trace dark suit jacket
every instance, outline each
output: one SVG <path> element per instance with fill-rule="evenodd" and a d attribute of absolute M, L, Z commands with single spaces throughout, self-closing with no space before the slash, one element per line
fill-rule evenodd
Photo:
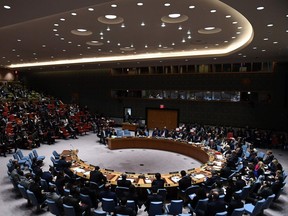
<path fill-rule="evenodd" d="M 98 186 L 99 186 L 106 183 L 107 182 L 107 178 L 103 175 L 103 173 L 97 170 L 93 170 L 95 171 L 91 171 L 90 174 L 90 181 L 92 181 L 98 184 Z"/>
<path fill-rule="evenodd" d="M 161 188 L 165 188 L 164 187 L 165 182 L 164 179 L 160 179 L 158 180 L 156 179 L 152 181 L 152 187 L 156 187 L 157 189 Z"/>
<path fill-rule="evenodd" d="M 181 190 L 185 190 L 192 185 L 191 179 L 190 176 L 185 176 L 178 181 L 179 189 Z"/>
<path fill-rule="evenodd" d="M 207 207 L 208 211 L 206 211 L 205 215 L 208 216 L 215 216 L 216 213 L 226 211 L 226 203 L 224 201 L 220 200 L 215 200 L 217 201 L 212 201 L 208 203 Z"/>
<path fill-rule="evenodd" d="M 240 200 L 236 200 L 232 199 L 228 205 L 227 212 L 228 212 L 228 216 L 229 216 L 233 213 L 234 209 L 238 208 L 242 208 L 244 205 L 242 201 Z"/>
<path fill-rule="evenodd" d="M 122 180 L 117 180 L 117 186 L 124 187 L 125 187 L 129 188 L 131 184 L 131 181 L 126 179 L 120 179 Z"/>

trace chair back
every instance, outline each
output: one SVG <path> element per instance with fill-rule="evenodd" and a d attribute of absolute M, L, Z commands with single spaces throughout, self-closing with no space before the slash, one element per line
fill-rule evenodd
<path fill-rule="evenodd" d="M 161 201 L 157 201 L 159 202 L 151 202 L 149 206 L 148 214 L 149 216 L 162 215 L 163 213 L 163 202 Z"/>
<path fill-rule="evenodd" d="M 245 200 L 249 193 L 251 188 L 251 185 L 247 185 L 243 187 L 242 190 L 241 196 L 241 200 Z"/>
<path fill-rule="evenodd" d="M 24 157 L 23 153 L 19 148 L 16 152 L 16 153 L 19 157 L 21 159 L 25 158 Z"/>
<path fill-rule="evenodd" d="M 196 215 L 198 214 L 202 215 L 200 214 L 204 215 L 206 211 L 208 202 L 208 198 L 204 198 L 206 199 L 201 199 L 198 201 L 194 211 L 196 214 Z"/>
<path fill-rule="evenodd" d="M 183 200 L 171 200 L 170 206 L 169 204 L 168 207 L 168 214 L 174 215 L 178 215 L 182 213 L 183 205 Z"/>
<path fill-rule="evenodd" d="M 33 161 L 33 157 L 34 159 L 35 157 L 31 151 L 29 154 L 28 154 L 30 159 Z"/>
<path fill-rule="evenodd" d="M 219 212 L 214 215 L 216 216 L 227 216 L 228 212 L 227 214 L 227 211 L 223 211 L 225 212 Z"/>
<path fill-rule="evenodd" d="M 95 209 L 93 213 L 94 216 L 105 216 L 108 214 L 104 211 L 103 211 Z"/>
<path fill-rule="evenodd" d="M 115 211 L 116 204 L 115 203 L 113 199 L 103 198 L 102 199 L 102 210 L 107 212 L 110 213 Z"/>
<path fill-rule="evenodd" d="M 89 195 L 84 194 L 80 193 L 80 201 L 86 204 L 86 206 L 87 204 L 90 209 L 93 205 L 92 201 Z"/>
<path fill-rule="evenodd" d="M 165 202 L 167 194 L 167 190 L 164 188 L 160 188 L 157 190 L 157 194 L 162 196 L 163 198 L 163 204 Z"/>
<path fill-rule="evenodd" d="M 185 190 L 185 193 L 186 197 L 190 197 L 188 196 L 192 194 L 196 194 L 196 193 L 199 188 L 199 185 L 193 185 L 189 187 Z"/>
<path fill-rule="evenodd" d="M 32 152 L 37 159 L 39 155 L 38 154 L 35 148 L 34 150 L 33 148 Z"/>
<path fill-rule="evenodd" d="M 40 210 L 40 204 L 37 199 L 34 193 L 35 192 L 33 192 L 29 190 L 27 190 L 27 194 L 28 198 L 30 201 L 32 205 L 37 207 L 37 210 Z"/>
<path fill-rule="evenodd" d="M 23 198 L 28 199 L 27 191 L 26 190 L 22 185 L 19 184 L 17 185 L 21 194 Z"/>
<path fill-rule="evenodd" d="M 63 214 L 61 212 L 55 201 L 47 199 L 46 198 L 46 203 L 51 214 L 52 213 L 53 215 L 57 215 L 58 216 Z"/>
<path fill-rule="evenodd" d="M 115 191 L 116 195 L 120 200 L 124 195 L 125 197 L 125 192 L 129 192 L 129 188 L 127 187 L 116 186 Z"/>
<path fill-rule="evenodd" d="M 60 154 L 56 152 L 56 151 L 55 149 L 52 153 L 55 159 L 59 159 L 60 158 Z"/>
<path fill-rule="evenodd" d="M 40 181 L 40 185 L 42 189 L 46 192 L 49 191 L 49 187 L 46 180 L 41 178 Z"/>
<path fill-rule="evenodd" d="M 258 200 L 255 205 L 255 206 L 251 215 L 257 215 L 261 213 L 263 205 L 264 205 L 265 201 L 265 199 L 261 199 L 263 200 Z"/>
<path fill-rule="evenodd" d="M 231 215 L 232 216 L 242 216 L 244 213 L 244 207 L 242 208 L 238 208 L 234 209 Z"/>
<path fill-rule="evenodd" d="M 136 210 L 136 204 L 134 200 L 127 200 L 126 207 L 130 208 L 134 210 Z"/>
<path fill-rule="evenodd" d="M 75 210 L 73 206 L 68 206 L 70 205 L 63 204 L 64 211 L 64 215 L 71 216 L 77 216 Z"/>
<path fill-rule="evenodd" d="M 276 195 L 275 194 L 271 194 L 273 195 L 268 196 L 264 203 L 262 208 L 264 209 L 268 209 L 273 201 Z"/>

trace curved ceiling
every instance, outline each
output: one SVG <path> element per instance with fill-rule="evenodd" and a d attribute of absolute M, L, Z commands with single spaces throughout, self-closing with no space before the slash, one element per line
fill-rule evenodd
<path fill-rule="evenodd" d="M 96 63 L 100 65 L 115 65 L 136 63 L 140 65 L 158 62 L 169 61 L 176 63 L 191 61 L 205 62 L 218 61 L 224 62 L 237 61 L 275 61 L 288 59 L 288 2 L 284 0 L 271 1 L 255 0 L 232 0 L 185 0 L 181 1 L 171 0 L 161 1 L 145 0 L 121 0 L 111 1 L 105 0 L 91 1 L 65 0 L 53 2 L 47 0 L 37 1 L 28 0 L 24 2 L 20 0 L 11 1 L 5 0 L 1 2 L 0 17 L 0 38 L 1 42 L 0 57 L 0 67 L 5 67 L 25 69 L 30 68 L 57 68 L 57 66 Z"/>

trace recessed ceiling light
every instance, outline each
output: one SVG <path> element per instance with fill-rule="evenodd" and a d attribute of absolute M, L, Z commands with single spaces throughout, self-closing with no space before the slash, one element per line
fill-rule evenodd
<path fill-rule="evenodd" d="M 259 6 L 258 8 L 257 6 L 257 10 L 260 10 L 258 11 L 263 10 L 264 10 L 264 7 L 263 6 Z"/>
<path fill-rule="evenodd" d="M 224 43 L 228 43 L 227 39 L 226 41 L 225 39 Z"/>
<path fill-rule="evenodd" d="M 139 6 L 143 6 L 143 3 L 142 2 L 138 2 L 137 5 Z"/>
<path fill-rule="evenodd" d="M 219 44 L 215 44 L 215 46 L 219 46 Z"/>
<path fill-rule="evenodd" d="M 15 50 L 17 49 L 12 49 L 13 52 L 17 51 Z"/>
<path fill-rule="evenodd" d="M 241 56 L 243 54 L 241 53 L 237 54 Z"/>
<path fill-rule="evenodd" d="M 72 16 L 76 16 L 78 14 L 74 12 L 71 13 Z"/>
<path fill-rule="evenodd" d="M 110 43 L 109 39 L 107 42 L 108 43 Z"/>
<path fill-rule="evenodd" d="M 169 14 L 168 17 L 173 18 L 178 18 L 182 15 L 178 13 L 172 13 L 174 14 Z"/>
<path fill-rule="evenodd" d="M 81 47 L 81 45 L 79 44 L 76 46 Z"/>
<path fill-rule="evenodd" d="M 265 41 L 266 41 L 269 39 L 267 38 L 262 39 Z"/>
<path fill-rule="evenodd" d="M 105 18 L 112 20 L 112 19 L 116 19 L 118 17 L 115 15 L 105 15 Z"/>
<path fill-rule="evenodd" d="M 179 25 L 178 30 L 182 30 L 182 26 L 180 26 Z"/>
<path fill-rule="evenodd" d="M 21 39 L 17 39 L 17 42 L 21 42 Z"/>
<path fill-rule="evenodd" d="M 88 11 L 94 11 L 94 8 L 88 8 Z"/>
<path fill-rule="evenodd" d="M 44 44 L 41 46 L 44 48 L 47 46 Z"/>
<path fill-rule="evenodd" d="M 267 50 L 264 49 L 260 51 L 264 52 Z"/>
<path fill-rule="evenodd" d="M 65 40 L 66 39 L 62 37 L 61 40 Z"/>
<path fill-rule="evenodd" d="M 58 33 L 54 35 L 58 37 L 60 35 Z"/>
<path fill-rule="evenodd" d="M 145 23 L 143 22 L 142 21 L 141 26 L 145 26 Z"/>
<path fill-rule="evenodd" d="M 206 49 L 208 49 L 208 46 L 203 47 Z"/>
<path fill-rule="evenodd" d="M 258 47 L 253 47 L 254 50 L 258 49 L 256 48 Z"/>
<path fill-rule="evenodd" d="M 240 26 L 238 27 L 236 28 L 238 29 L 240 29 L 244 28 Z"/>
<path fill-rule="evenodd" d="M 278 42 L 276 41 L 274 41 L 273 44 L 278 44 Z"/>
<path fill-rule="evenodd" d="M 186 41 L 184 37 L 182 40 L 182 43 L 185 43 Z"/>
<path fill-rule="evenodd" d="M 165 3 L 164 6 L 169 7 L 170 5 L 170 3 Z"/>
<path fill-rule="evenodd" d="M 191 31 L 189 30 L 188 29 L 187 34 L 191 34 Z"/>
<path fill-rule="evenodd" d="M 54 26 L 56 26 L 56 27 L 60 25 L 57 23 L 55 23 Z"/>
<path fill-rule="evenodd" d="M 110 31 L 109 25 L 106 30 L 109 31 Z"/>
<path fill-rule="evenodd" d="M 118 43 L 116 44 L 119 46 L 122 44 Z"/>
<path fill-rule="evenodd" d="M 227 15 L 224 17 L 228 18 L 231 18 L 231 15 Z"/>
<path fill-rule="evenodd" d="M 236 32 L 236 34 L 241 34 L 241 32 Z"/>
<path fill-rule="evenodd" d="M 112 4 L 111 7 L 116 8 L 117 6 L 117 4 Z"/>
<path fill-rule="evenodd" d="M 191 35 L 187 35 L 189 36 L 186 38 L 191 39 L 192 38 Z"/>
<path fill-rule="evenodd" d="M 102 40 L 105 38 L 102 36 L 99 38 Z"/>
<path fill-rule="evenodd" d="M 161 43 L 160 45 L 159 43 L 158 47 L 162 47 Z"/>
<path fill-rule="evenodd" d="M 65 21 L 65 18 L 60 18 L 60 21 Z"/>
<path fill-rule="evenodd" d="M 7 5 L 4 5 L 4 8 L 9 10 L 10 8 L 11 10 L 11 7 Z"/>
<path fill-rule="evenodd" d="M 272 24 L 267 24 L 267 27 L 271 27 L 275 26 L 271 23 Z"/>
<path fill-rule="evenodd" d="M 54 33 L 55 32 L 59 31 L 57 29 L 53 29 Z"/>
<path fill-rule="evenodd" d="M 148 45 L 145 45 L 145 48 L 148 48 Z"/>
<path fill-rule="evenodd" d="M 237 37 L 234 36 L 230 38 L 234 39 Z"/>
<path fill-rule="evenodd" d="M 88 30 L 84 29 L 77 29 L 78 32 L 86 32 Z"/>
<path fill-rule="evenodd" d="M 66 52 L 66 50 L 64 49 L 61 51 Z"/>
<path fill-rule="evenodd" d="M 170 45 L 175 46 L 175 43 L 174 42 Z"/>
<path fill-rule="evenodd" d="M 125 28 L 125 24 L 123 22 L 121 25 L 121 28 Z"/>
<path fill-rule="evenodd" d="M 162 22 L 161 27 L 165 27 L 166 26 L 164 22 L 163 24 Z"/>
<path fill-rule="evenodd" d="M 216 28 L 214 27 L 206 27 L 203 29 L 208 30 L 214 30 Z"/>
<path fill-rule="evenodd" d="M 235 21 L 233 22 L 231 23 L 233 24 L 237 24 L 239 22 Z"/>
<path fill-rule="evenodd" d="M 68 44 L 72 44 L 72 42 L 70 41 L 68 41 Z"/>
<path fill-rule="evenodd" d="M 190 5 L 189 8 L 190 9 L 194 9 L 196 7 L 194 5 Z"/>
<path fill-rule="evenodd" d="M 209 11 L 212 13 L 215 13 L 216 11 L 217 10 L 213 9 Z"/>

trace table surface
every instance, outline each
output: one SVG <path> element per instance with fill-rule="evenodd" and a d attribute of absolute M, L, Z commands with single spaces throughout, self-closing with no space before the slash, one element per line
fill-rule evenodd
<path fill-rule="evenodd" d="M 179 141 L 165 139 L 145 138 L 116 138 L 114 139 L 109 139 L 108 144 L 110 149 L 133 148 L 151 148 L 170 151 L 180 153 L 192 157 L 204 163 L 201 167 L 186 170 L 187 174 L 191 176 L 192 183 L 197 184 L 205 181 L 207 177 L 211 177 L 211 171 L 221 169 L 222 162 L 225 160 L 221 153 L 214 150 L 208 149 L 199 144 L 190 143 Z M 77 156 L 78 150 L 63 150 L 62 155 L 66 156 L 66 160 L 72 162 L 72 164 L 70 168 L 76 175 L 89 180 L 90 178 L 90 172 L 96 169 L 94 165 L 86 163 Z M 151 182 L 155 179 L 154 173 L 148 173 L 144 174 L 140 173 L 132 173 L 126 172 L 128 178 L 136 187 L 151 188 Z M 180 172 L 161 173 L 162 178 L 165 180 L 165 187 L 178 187 L 178 182 L 181 177 Z M 119 172 L 103 168 L 99 170 L 104 174 L 111 185 L 117 185 L 117 181 L 123 172 Z"/>

